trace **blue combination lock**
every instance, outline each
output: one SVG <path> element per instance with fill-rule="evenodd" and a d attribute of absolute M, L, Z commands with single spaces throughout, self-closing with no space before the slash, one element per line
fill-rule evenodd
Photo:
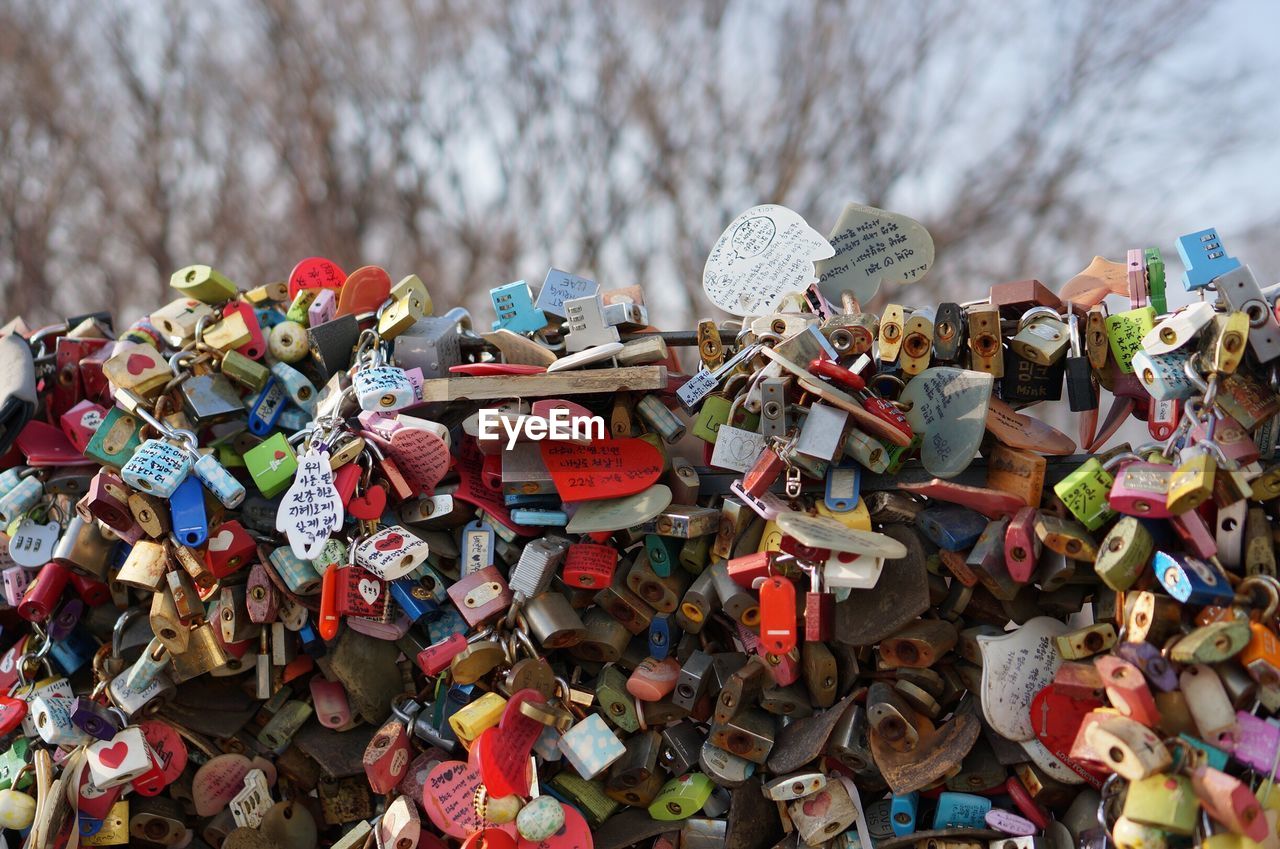
<path fill-rule="evenodd" d="M 1183 285 L 1187 291 L 1204 289 L 1216 278 L 1241 266 L 1240 260 L 1226 254 L 1221 245 L 1216 229 L 1211 228 L 1179 237 L 1176 242 L 1176 247 L 1186 269 L 1183 275 Z"/>

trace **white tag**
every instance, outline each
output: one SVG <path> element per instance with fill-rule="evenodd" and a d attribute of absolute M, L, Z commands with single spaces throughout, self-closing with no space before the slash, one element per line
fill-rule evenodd
<path fill-rule="evenodd" d="M 788 293 L 802 291 L 816 280 L 814 262 L 831 257 L 836 253 L 831 245 L 796 212 L 780 205 L 766 204 L 753 207 L 740 214 L 724 231 L 710 252 L 703 271 L 703 287 L 712 303 L 730 313 L 740 316 L 770 314 Z"/>
<path fill-rule="evenodd" d="M 722 424 L 717 431 L 711 461 L 712 466 L 745 473 L 751 469 L 766 446 L 767 438 L 759 433 Z"/>
<path fill-rule="evenodd" d="M 298 458 L 298 466 L 294 479 L 279 506 L 276 519 L 276 529 L 286 535 L 293 553 L 298 559 L 311 560 L 319 556 L 331 533 L 339 529 L 343 523 L 344 511 L 339 494 L 334 485 L 328 452 L 309 450 Z"/>
<path fill-rule="evenodd" d="M 61 531 L 60 525 L 56 522 L 40 524 L 29 518 L 22 520 L 9 543 L 9 555 L 13 562 L 26 568 L 39 568 L 51 559 L 52 551 Z"/>
<path fill-rule="evenodd" d="M 231 799 L 230 808 L 237 826 L 255 829 L 259 827 L 267 810 L 274 804 L 270 792 L 263 770 L 254 768 L 244 776 L 244 787 Z"/>
<path fill-rule="evenodd" d="M 840 305 L 842 291 L 850 291 L 864 304 L 871 300 L 884 282 L 909 283 L 922 280 L 934 261 L 934 242 L 923 225 L 907 216 L 863 205 L 850 203 L 846 205 L 828 239 L 836 255 L 817 263 L 818 288 L 828 300 Z"/>
<path fill-rule="evenodd" d="M 981 705 L 988 722 L 998 734 L 1017 743 L 1035 739 L 1035 732 L 1030 720 L 1030 705 L 1036 694 L 1051 683 L 1063 660 L 1052 639 L 1070 630 L 1063 622 L 1046 617 L 1036 617 L 1029 620 L 1019 629 L 997 636 L 978 636 L 977 641 L 982 658 Z"/>

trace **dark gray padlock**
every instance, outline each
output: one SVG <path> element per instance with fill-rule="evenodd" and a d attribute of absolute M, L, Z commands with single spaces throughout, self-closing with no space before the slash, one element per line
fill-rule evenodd
<path fill-rule="evenodd" d="M 190 376 L 181 385 L 183 408 L 187 415 L 196 425 L 203 426 L 221 422 L 244 414 L 244 406 L 238 391 L 224 375 L 216 373 Z"/>
<path fill-rule="evenodd" d="M 462 328 L 470 328 L 471 320 L 469 312 L 462 308 L 453 308 L 442 316 L 429 316 L 419 319 L 409 328 L 396 337 L 393 345 L 395 361 L 403 369 L 421 368 L 423 377 L 429 379 L 447 377 L 451 366 L 461 364 L 460 332 Z"/>

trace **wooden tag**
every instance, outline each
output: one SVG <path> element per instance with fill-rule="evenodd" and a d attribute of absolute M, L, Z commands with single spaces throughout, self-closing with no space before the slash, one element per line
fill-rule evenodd
<path fill-rule="evenodd" d="M 992 728 L 1003 737 L 1018 742 L 1030 740 L 1036 736 L 1030 720 L 1031 703 L 1036 694 L 1051 682 L 1056 671 L 1063 661 L 1054 644 L 1053 638 L 1070 630 L 1063 622 L 1046 617 L 1034 617 L 1017 630 L 998 636 L 978 636 L 977 641 L 983 660 L 982 668 L 981 699 L 984 714 Z"/>
<path fill-rule="evenodd" d="M 1075 453 L 1076 445 L 1067 435 L 1040 420 L 1019 413 L 1001 399 L 991 398 L 987 414 L 986 427 L 999 441 L 1010 447 L 1053 456 L 1065 456 Z"/>
<path fill-rule="evenodd" d="M 712 303 L 730 313 L 739 316 L 768 314 L 789 293 L 802 291 L 816 280 L 813 262 L 831 257 L 836 253 L 831 245 L 796 212 L 780 205 L 766 204 L 750 208 L 734 219 L 721 235 L 710 252 L 703 271 L 703 288 Z"/>
<path fill-rule="evenodd" d="M 806 546 L 838 552 L 845 552 L 876 557 L 895 559 L 907 556 L 907 548 L 900 542 L 884 534 L 854 529 L 834 519 L 790 511 L 779 514 L 776 520 L 781 531 Z"/>
<path fill-rule="evenodd" d="M 625 497 L 641 493 L 660 478 L 663 464 L 660 452 L 646 440 L 634 438 L 594 440 L 589 446 L 557 441 L 542 441 L 539 446 L 543 462 L 551 476 L 562 501 L 567 502 L 600 500 Z"/>

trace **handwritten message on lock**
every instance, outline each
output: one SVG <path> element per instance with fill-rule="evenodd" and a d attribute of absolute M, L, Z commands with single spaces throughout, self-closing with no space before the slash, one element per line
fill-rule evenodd
<path fill-rule="evenodd" d="M 327 452 L 309 451 L 299 458 L 294 481 L 286 492 L 277 513 L 276 529 L 286 534 L 293 553 L 300 559 L 311 560 L 319 556 L 331 534 L 342 526 L 344 510 L 339 494 L 333 482 L 333 474 Z"/>

